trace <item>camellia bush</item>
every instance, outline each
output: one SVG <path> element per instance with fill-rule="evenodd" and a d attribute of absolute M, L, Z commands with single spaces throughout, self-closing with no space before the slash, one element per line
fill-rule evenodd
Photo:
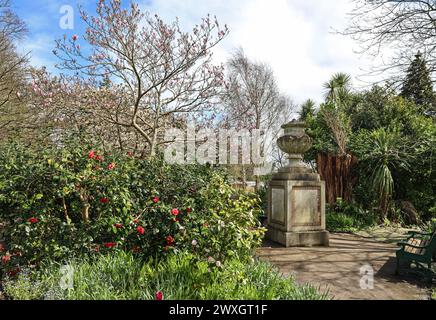
<path fill-rule="evenodd" d="M 261 207 L 257 195 L 237 191 L 228 184 L 225 173 L 209 166 L 167 164 L 159 156 L 152 160 L 138 159 L 129 153 L 107 152 L 93 147 L 85 142 L 69 141 L 60 146 L 35 150 L 22 145 L 10 144 L 0 149 L 0 219 L 3 225 L 6 245 L 0 251 L 1 269 L 10 275 L 18 274 L 22 266 L 37 266 L 42 261 L 48 260 L 62 262 L 77 256 L 103 254 L 116 251 L 127 251 L 142 258 L 159 257 L 185 250 L 217 268 L 228 258 L 250 259 L 253 251 L 260 243 L 264 232 L 257 219 Z"/>

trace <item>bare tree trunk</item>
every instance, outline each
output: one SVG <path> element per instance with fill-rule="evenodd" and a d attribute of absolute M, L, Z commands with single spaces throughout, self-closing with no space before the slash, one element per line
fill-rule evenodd
<path fill-rule="evenodd" d="M 357 162 L 357 158 L 354 156 L 349 154 L 342 156 L 338 156 L 330 154 L 319 153 L 317 156 L 317 168 L 322 180 L 324 180 L 326 184 L 326 199 L 327 203 L 332 204 L 336 203 L 337 198 L 341 198 L 348 203 L 352 200 L 352 192 L 356 179 L 352 171 L 353 168 Z"/>
<path fill-rule="evenodd" d="M 85 223 L 89 222 L 89 210 L 90 206 L 87 200 L 87 198 L 82 192 L 80 195 L 80 199 L 83 205 L 82 210 L 82 218 Z"/>
<path fill-rule="evenodd" d="M 62 199 L 62 203 L 64 212 L 64 216 L 68 224 L 70 224 L 71 220 L 69 216 L 69 215 L 66 203 L 64 196 Z"/>

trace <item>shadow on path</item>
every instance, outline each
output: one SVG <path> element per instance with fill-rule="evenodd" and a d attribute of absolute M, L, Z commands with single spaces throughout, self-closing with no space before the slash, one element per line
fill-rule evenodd
<path fill-rule="evenodd" d="M 388 300 L 393 299 L 406 300 L 429 299 L 429 287 L 421 277 L 407 273 L 404 268 L 400 276 L 394 276 L 396 266 L 395 257 L 396 246 L 388 243 L 381 243 L 370 239 L 348 234 L 331 234 L 330 247 L 317 247 L 287 248 L 265 240 L 263 247 L 258 250 L 257 255 L 260 259 L 267 260 L 274 264 L 286 275 L 293 275 L 298 283 L 310 283 L 322 289 L 327 289 L 336 299 L 355 300 L 369 299 L 378 300 Z M 373 273 L 373 288 L 370 282 L 366 281 L 368 275 L 367 270 Z"/>

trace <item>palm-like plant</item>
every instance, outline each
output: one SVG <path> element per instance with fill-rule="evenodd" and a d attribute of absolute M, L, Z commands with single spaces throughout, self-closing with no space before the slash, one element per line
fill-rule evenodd
<path fill-rule="evenodd" d="M 343 101 L 349 94 L 351 89 L 351 78 L 349 74 L 343 73 L 335 73 L 330 80 L 323 85 L 325 92 L 325 98 L 327 102 L 334 102 L 339 103 Z"/>
<path fill-rule="evenodd" d="M 392 173 L 401 169 L 409 170 L 409 163 L 410 155 L 405 144 L 402 140 L 398 130 L 387 130 L 381 128 L 372 132 L 368 135 L 364 135 L 362 142 L 357 148 L 360 160 L 364 165 L 366 169 L 373 188 L 376 193 L 378 198 L 379 208 L 384 218 L 389 207 L 389 203 L 393 195 L 395 182 Z"/>

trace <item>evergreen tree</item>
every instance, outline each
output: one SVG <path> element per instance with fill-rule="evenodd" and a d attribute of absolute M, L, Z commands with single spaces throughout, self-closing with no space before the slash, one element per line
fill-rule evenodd
<path fill-rule="evenodd" d="M 316 105 L 314 101 L 310 99 L 308 99 L 302 104 L 300 109 L 298 113 L 299 115 L 299 119 L 303 121 L 306 121 L 309 116 L 313 117 L 314 116 L 316 111 L 315 109 Z"/>
<path fill-rule="evenodd" d="M 436 106 L 436 102 L 435 95 L 429 69 L 428 70 L 426 60 L 422 56 L 421 52 L 418 52 L 408 69 L 405 80 L 402 87 L 401 96 L 410 100 L 414 102 L 419 106 L 421 111 L 432 109 Z"/>

